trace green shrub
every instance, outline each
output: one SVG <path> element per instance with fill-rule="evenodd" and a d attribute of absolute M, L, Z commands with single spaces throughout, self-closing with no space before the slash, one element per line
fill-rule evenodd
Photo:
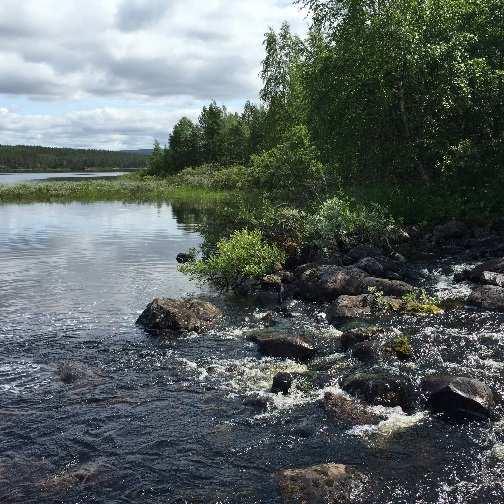
<path fill-rule="evenodd" d="M 235 232 L 227 239 L 223 239 L 218 242 L 215 250 L 208 258 L 185 264 L 179 267 L 180 271 L 199 281 L 205 281 L 222 290 L 235 289 L 248 279 L 259 279 L 266 275 L 274 272 L 285 261 L 285 254 L 277 246 L 266 243 L 263 239 L 261 232 L 257 231 L 240 230 Z"/>
<path fill-rule="evenodd" d="M 396 223 L 387 210 L 377 204 L 362 205 L 357 203 L 352 199 L 346 196 L 338 196 L 325 201 L 311 218 L 310 227 L 311 242 L 324 249 L 336 249 L 342 246 L 348 247 L 361 244 L 370 245 L 385 245 L 397 239 L 400 234 L 400 230 Z"/>
<path fill-rule="evenodd" d="M 224 167 L 217 170 L 212 173 L 210 183 L 211 188 L 219 190 L 240 190 L 245 182 L 247 177 L 247 170 L 245 167 L 238 165 L 232 165 L 234 166 Z"/>
<path fill-rule="evenodd" d="M 279 198 L 286 200 L 295 200 L 301 203 L 310 202 L 325 186 L 326 167 L 318 160 L 318 152 L 311 143 L 307 129 L 303 126 L 296 126 L 288 132 L 282 143 L 270 150 L 252 157 L 252 164 L 249 174 L 248 185 L 251 189 L 259 191 L 274 199 Z"/>

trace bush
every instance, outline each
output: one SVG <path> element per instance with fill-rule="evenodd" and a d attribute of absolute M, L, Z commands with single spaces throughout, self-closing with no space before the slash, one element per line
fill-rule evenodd
<path fill-rule="evenodd" d="M 215 251 L 208 258 L 188 263 L 179 267 L 180 271 L 199 281 L 205 281 L 222 290 L 235 289 L 248 279 L 259 279 L 274 272 L 285 261 L 285 254 L 277 246 L 266 243 L 263 239 L 261 232 L 257 231 L 240 230 L 235 232 L 227 239 L 223 239 L 218 242 Z"/>
<path fill-rule="evenodd" d="M 290 130 L 281 144 L 262 154 L 253 156 L 248 182 L 250 188 L 266 194 L 271 198 L 277 198 L 305 203 L 314 198 L 326 186 L 326 169 L 318 160 L 318 152 L 312 144 L 306 126 L 297 126 Z"/>
<path fill-rule="evenodd" d="M 357 203 L 349 197 L 341 196 L 329 199 L 323 203 L 316 214 L 311 217 L 310 232 L 310 239 L 314 244 L 323 249 L 336 249 L 342 246 L 347 247 L 359 245 L 387 245 L 399 237 L 400 230 L 386 209 L 375 203 L 366 206 Z"/>
<path fill-rule="evenodd" d="M 219 190 L 240 190 L 245 182 L 247 177 L 247 170 L 244 166 L 237 165 L 221 168 L 213 172 L 210 181 L 210 187 Z"/>

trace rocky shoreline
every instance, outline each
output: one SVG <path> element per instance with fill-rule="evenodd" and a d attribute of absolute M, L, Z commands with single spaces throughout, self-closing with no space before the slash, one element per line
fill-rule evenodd
<path fill-rule="evenodd" d="M 502 401 L 498 394 L 482 381 L 470 377 L 440 373 L 427 374 L 417 383 L 388 367 L 388 361 L 415 362 L 415 355 L 407 336 L 397 329 L 367 323 L 376 314 L 409 313 L 434 317 L 454 307 L 461 310 L 465 307 L 504 312 L 504 225 L 497 224 L 492 228 L 469 227 L 462 223 L 450 222 L 422 235 L 410 230 L 411 237 L 396 251 L 388 252 L 370 247 L 360 247 L 302 264 L 294 264 L 289 270 L 279 271 L 246 288 L 251 300 L 269 308 L 260 321 L 260 327 L 250 331 L 246 338 L 257 345 L 258 355 L 298 361 L 307 364 L 308 373 L 279 373 L 273 378 L 271 393 L 288 395 L 295 384 L 322 385 L 337 382 L 342 393 L 325 392 L 321 403 L 329 419 L 350 426 L 378 424 L 384 418 L 372 410 L 373 406 L 399 407 L 408 415 L 426 409 L 448 421 L 494 421 L 501 416 Z M 358 502 L 358 497 L 373 491 L 364 473 L 341 464 L 323 464 L 319 466 L 279 471 L 276 476 L 284 502 Z M 199 299 L 155 299 L 139 317 L 137 323 L 156 336 L 174 338 L 189 332 L 204 333 L 225 320 L 222 310 L 210 302 Z M 470 285 L 470 294 L 464 298 L 446 299 L 438 303 L 419 295 L 422 280 L 412 263 L 448 256 L 480 264 L 455 274 L 455 281 Z M 332 350 L 344 354 L 352 363 L 344 373 L 328 364 L 321 366 L 318 358 L 327 354 L 327 348 L 322 347 L 316 335 L 307 335 L 297 326 L 287 301 L 296 298 L 314 304 L 319 308 L 317 316 L 336 328 L 331 334 L 329 345 Z M 357 327 L 349 328 L 348 321 L 358 322 Z"/>

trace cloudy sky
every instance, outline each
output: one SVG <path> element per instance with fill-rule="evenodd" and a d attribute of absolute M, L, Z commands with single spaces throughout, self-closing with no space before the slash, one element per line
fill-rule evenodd
<path fill-rule="evenodd" d="M 202 105 L 214 99 L 237 111 L 246 99 L 256 99 L 260 83 L 258 77 L 263 51 L 261 42 L 268 27 L 278 28 L 285 19 L 296 33 L 303 33 L 306 22 L 304 15 L 287 0 L 0 0 L 0 144 L 27 144 L 118 149 L 150 147 L 155 137 L 165 142 L 173 123 L 184 114 L 195 119 Z"/>

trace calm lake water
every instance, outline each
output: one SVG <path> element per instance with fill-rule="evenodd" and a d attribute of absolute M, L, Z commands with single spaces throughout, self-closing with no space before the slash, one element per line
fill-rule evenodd
<path fill-rule="evenodd" d="M 73 172 L 51 173 L 40 172 L 42 173 L 25 172 L 27 173 L 0 173 L 0 184 L 13 184 L 27 182 L 45 181 L 54 179 L 56 180 L 60 180 L 98 178 L 105 178 L 116 177 L 120 175 L 123 175 L 127 172 Z"/>
<path fill-rule="evenodd" d="M 330 462 L 350 464 L 365 472 L 377 487 L 370 504 L 431 504 L 504 503 L 503 464 L 492 455 L 504 439 L 504 424 L 451 425 L 421 410 L 407 416 L 399 408 L 380 408 L 387 418 L 382 424 L 354 429 L 328 420 L 319 402 L 325 390 L 339 390 L 336 384 L 308 391 L 295 389 L 290 397 L 269 394 L 272 378 L 277 371 L 304 371 L 306 367 L 289 361 L 260 358 L 254 345 L 246 340 L 246 330 L 257 326 L 261 308 L 214 299 L 227 313 L 223 325 L 208 334 L 163 342 L 149 336 L 133 323 L 148 302 L 155 296 L 177 297 L 199 289 L 176 270 L 175 254 L 201 243 L 195 225 L 208 215 L 204 208 L 178 204 L 128 204 L 124 203 L 0 205 L 0 503 L 156 503 L 279 503 L 279 499 L 272 474 L 276 469 Z M 463 311 L 435 318 L 400 316 L 384 322 L 410 334 L 417 357 L 415 364 L 391 363 L 390 367 L 417 382 L 428 372 L 460 373 L 481 378 L 503 394 L 504 315 Z M 296 303 L 289 306 L 295 318 L 281 322 L 328 335 L 332 330 L 313 316 L 323 307 Z M 455 265 L 448 262 L 426 266 L 440 291 L 452 290 L 451 278 Z M 80 378 L 73 384 L 62 383 L 57 369 L 64 363 L 79 372 Z M 357 363 L 329 349 L 326 356 L 346 373 Z"/>

